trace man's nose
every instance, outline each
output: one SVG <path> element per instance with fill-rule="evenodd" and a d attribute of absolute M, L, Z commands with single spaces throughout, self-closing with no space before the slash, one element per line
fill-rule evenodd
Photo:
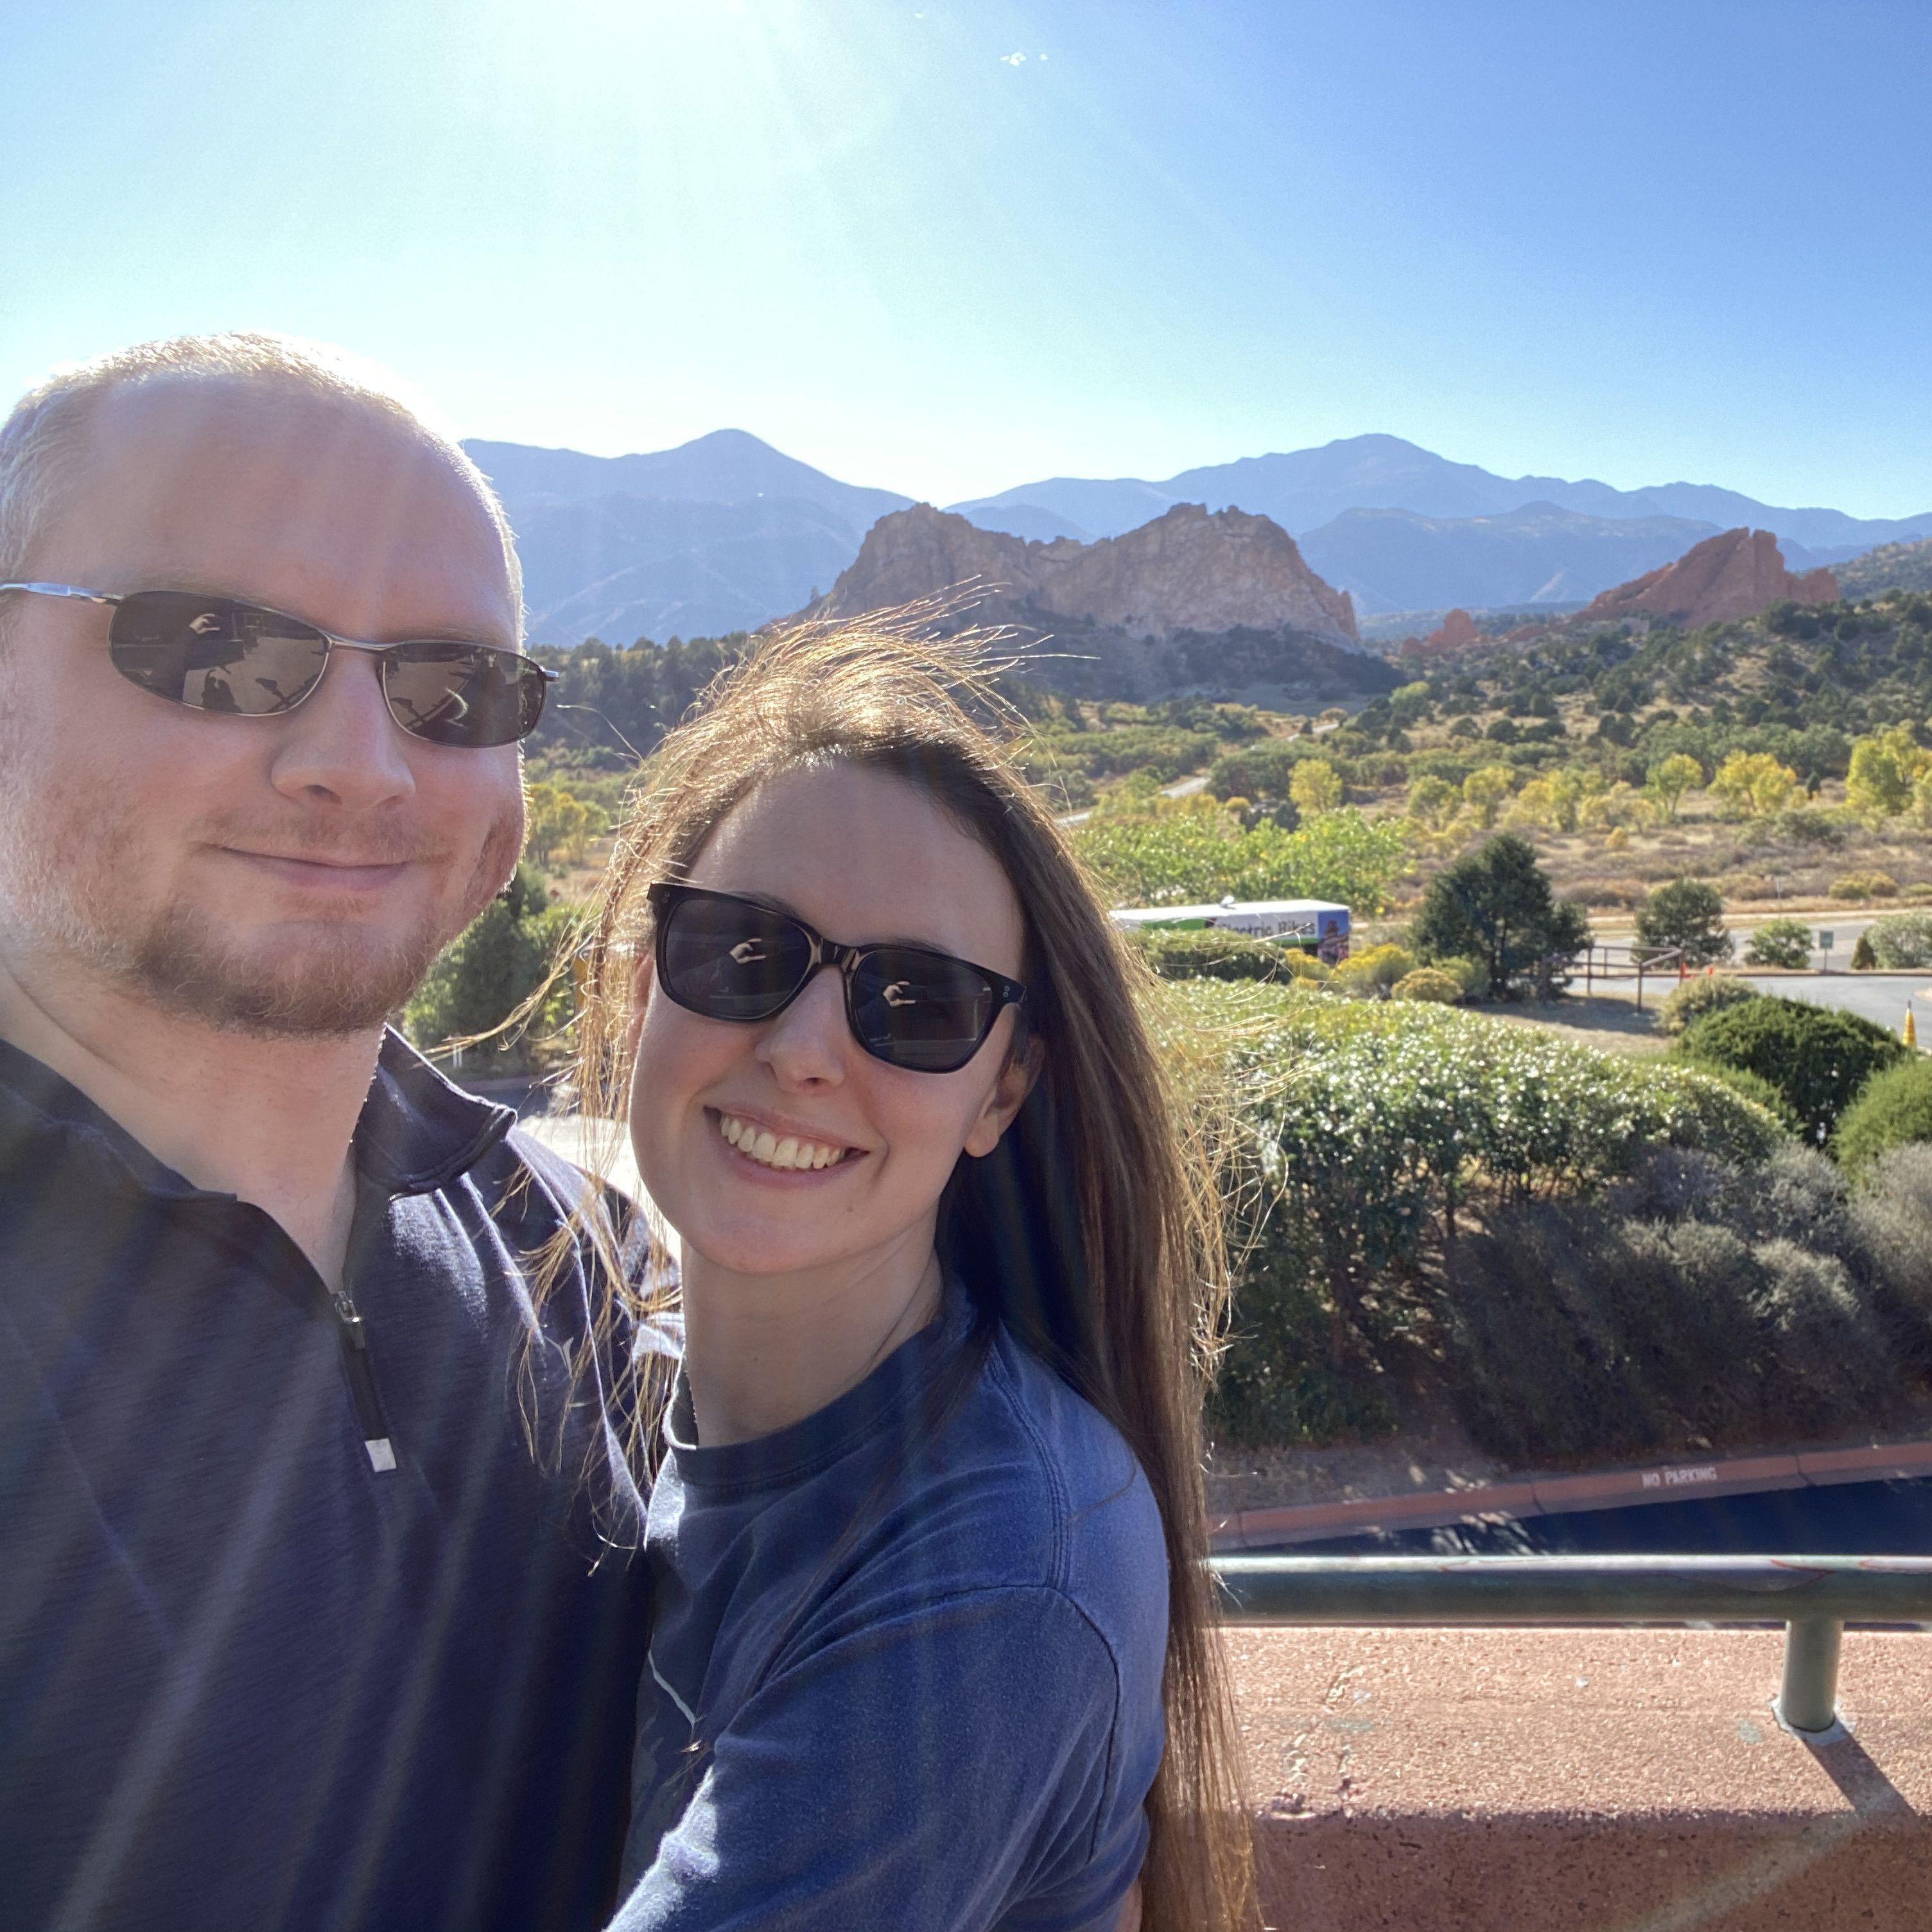
<path fill-rule="evenodd" d="M 280 738 L 272 763 L 273 782 L 285 795 L 311 800 L 322 796 L 351 808 L 370 809 L 412 796 L 416 784 L 400 730 L 388 710 L 382 688 L 380 660 L 369 652 L 337 646 L 332 652 L 320 686 L 279 724 Z"/>

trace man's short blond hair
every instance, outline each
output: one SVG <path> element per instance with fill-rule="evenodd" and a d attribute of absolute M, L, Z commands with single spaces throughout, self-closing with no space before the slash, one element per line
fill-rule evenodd
<path fill-rule="evenodd" d="M 384 418 L 436 452 L 476 494 L 497 528 L 520 631 L 522 616 L 522 578 L 513 536 L 500 500 L 487 478 L 425 404 L 388 371 L 341 350 L 274 333 L 249 332 L 184 336 L 139 344 L 56 370 L 22 396 L 0 428 L 0 581 L 28 578 L 33 547 L 62 496 L 83 474 L 88 424 L 101 400 L 118 390 L 161 381 L 204 381 L 259 386 L 265 391 L 326 399 Z"/>

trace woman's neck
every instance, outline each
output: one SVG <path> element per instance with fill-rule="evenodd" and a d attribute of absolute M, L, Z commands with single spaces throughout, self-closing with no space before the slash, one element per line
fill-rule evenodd
<path fill-rule="evenodd" d="M 719 1268 L 687 1247 L 682 1263 L 682 1297 L 685 1324 L 684 1368 L 699 1444 L 716 1448 L 773 1433 L 816 1412 L 851 1388 L 936 1316 L 940 1302 L 942 1275 L 928 1225 L 898 1247 L 844 1268 L 781 1276 L 743 1275 Z"/>

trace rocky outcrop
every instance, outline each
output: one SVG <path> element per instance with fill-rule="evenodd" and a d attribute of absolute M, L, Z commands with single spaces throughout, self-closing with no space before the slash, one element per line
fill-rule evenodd
<path fill-rule="evenodd" d="M 1722 532 L 1698 543 L 1674 562 L 1602 593 L 1569 622 L 1579 626 L 1629 619 L 1646 619 L 1688 627 L 1749 618 L 1780 600 L 1816 604 L 1835 601 L 1840 592 L 1833 572 L 1825 568 L 1795 574 L 1786 568 L 1774 532 L 1741 528 Z"/>
<path fill-rule="evenodd" d="M 1468 610 L 1458 608 L 1448 611 L 1438 628 L 1422 640 L 1425 648 L 1445 652 L 1465 648 L 1478 642 L 1482 636 Z"/>
<path fill-rule="evenodd" d="M 1210 514 L 1201 505 L 1182 504 L 1126 535 L 1086 544 L 1066 537 L 1042 544 L 981 529 L 962 517 L 922 505 L 882 518 L 868 533 L 858 557 L 810 614 L 849 616 L 961 592 L 972 598 L 974 620 L 1036 626 L 1061 618 L 1156 642 L 1184 634 L 1294 631 L 1351 649 L 1360 648 L 1352 600 L 1321 579 L 1305 562 L 1294 539 L 1270 520 L 1231 508 Z"/>

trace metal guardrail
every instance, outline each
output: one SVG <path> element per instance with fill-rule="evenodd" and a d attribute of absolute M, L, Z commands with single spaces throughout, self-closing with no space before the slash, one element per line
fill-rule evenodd
<path fill-rule="evenodd" d="M 1245 1556 L 1217 1558 L 1210 1562 L 1228 1622 L 1309 1625 L 1455 1625 L 1713 1623 L 1786 1625 L 1787 1635 L 1778 1716 L 1792 1732 L 1816 1737 L 1835 1725 L 1840 1645 L 1845 1622 L 1932 1625 L 1932 1557 L 1774 1556 L 1313 1557 Z"/>

